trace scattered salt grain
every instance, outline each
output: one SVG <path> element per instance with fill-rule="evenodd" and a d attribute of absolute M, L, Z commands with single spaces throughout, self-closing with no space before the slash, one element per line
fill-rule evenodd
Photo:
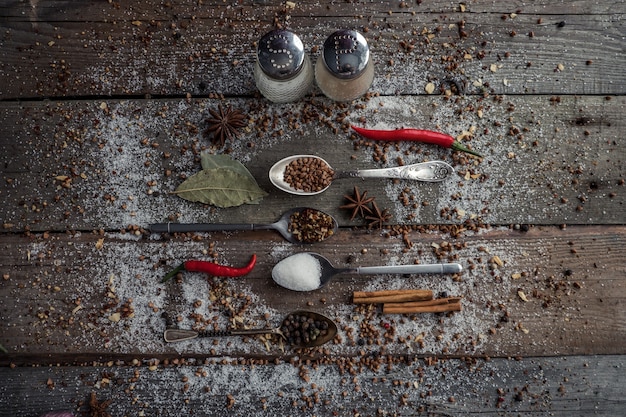
<path fill-rule="evenodd" d="M 321 281 L 321 265 L 318 259 L 307 253 L 300 253 L 288 257 L 277 263 L 274 267 L 272 273 L 272 277 L 276 283 L 288 289 L 296 291 L 309 291 L 317 289 L 320 285 Z"/>

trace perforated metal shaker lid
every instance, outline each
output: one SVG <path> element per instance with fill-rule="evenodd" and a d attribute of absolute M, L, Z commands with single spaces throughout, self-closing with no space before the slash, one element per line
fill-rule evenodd
<path fill-rule="evenodd" d="M 335 32 L 328 37 L 324 43 L 323 48 L 323 58 L 326 66 L 336 77 L 348 79 L 356 77 L 362 73 L 365 69 L 369 60 L 369 48 L 366 40 L 363 35 L 356 31 L 344 29 Z"/>
<path fill-rule="evenodd" d="M 276 29 L 265 34 L 258 43 L 257 54 L 259 65 L 264 73 L 270 77 L 276 79 L 288 79 L 296 75 L 302 67 L 305 56 L 304 46 L 301 40 L 297 35 L 290 31 L 281 29 Z"/>

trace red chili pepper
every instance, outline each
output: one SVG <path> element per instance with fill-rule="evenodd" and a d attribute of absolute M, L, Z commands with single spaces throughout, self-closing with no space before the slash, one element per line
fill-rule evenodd
<path fill-rule="evenodd" d="M 247 265 L 239 268 L 217 264 L 213 262 L 196 260 L 188 260 L 171 271 L 165 276 L 161 282 L 166 282 L 183 270 L 193 272 L 203 272 L 214 276 L 229 277 L 236 277 L 245 275 L 252 271 L 256 263 L 256 254 L 253 254 L 250 259 Z"/>
<path fill-rule="evenodd" d="M 483 157 L 480 154 L 466 147 L 449 135 L 433 131 L 416 129 L 377 130 L 360 128 L 352 125 L 351 128 L 361 135 L 372 140 L 395 141 L 415 141 L 433 144 L 459 151 L 466 152 L 479 157 Z"/>

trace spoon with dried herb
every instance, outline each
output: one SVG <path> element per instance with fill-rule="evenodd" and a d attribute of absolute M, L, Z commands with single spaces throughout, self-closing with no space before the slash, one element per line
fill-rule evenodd
<path fill-rule="evenodd" d="M 227 231 L 250 230 L 262 230 L 273 229 L 277 231 L 288 241 L 292 243 L 313 243 L 322 241 L 335 234 L 338 228 L 337 221 L 330 215 L 320 210 L 304 207 L 298 207 L 285 212 L 277 222 L 269 224 L 224 224 L 202 223 L 158 223 L 149 225 L 150 231 L 154 233 L 174 233 L 197 232 Z"/>

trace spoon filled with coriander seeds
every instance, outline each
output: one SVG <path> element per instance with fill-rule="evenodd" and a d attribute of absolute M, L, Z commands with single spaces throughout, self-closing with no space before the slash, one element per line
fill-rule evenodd
<path fill-rule="evenodd" d="M 295 348 L 308 348 L 320 346 L 326 343 L 334 338 L 337 332 L 337 326 L 331 319 L 319 313 L 308 311 L 296 311 L 289 314 L 284 318 L 279 327 L 275 328 L 253 329 L 213 330 L 198 331 L 187 329 L 181 329 L 169 328 L 164 331 L 164 340 L 169 343 L 183 341 L 201 337 L 214 337 L 243 336 L 276 334 L 283 338 L 289 345 Z"/>
<path fill-rule="evenodd" d="M 331 184 L 333 180 L 344 178 L 393 178 L 413 180 L 428 182 L 439 182 L 444 180 L 453 172 L 453 168 L 444 161 L 432 161 L 389 168 L 355 170 L 347 171 L 339 171 L 334 169 L 323 158 L 313 155 L 294 155 L 283 159 L 275 163 L 269 170 L 269 178 L 273 185 L 285 192 L 297 195 L 314 195 L 324 192 Z"/>

